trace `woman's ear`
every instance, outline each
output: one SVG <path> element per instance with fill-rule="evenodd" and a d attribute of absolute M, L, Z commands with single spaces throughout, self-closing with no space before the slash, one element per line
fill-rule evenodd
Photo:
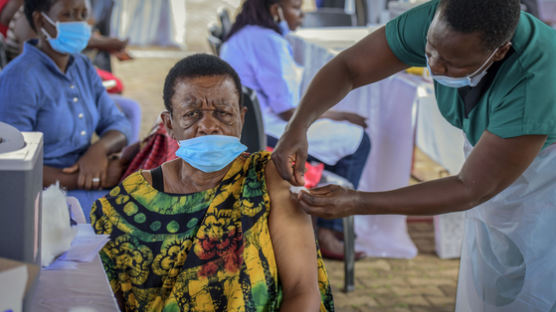
<path fill-rule="evenodd" d="M 166 111 L 165 111 L 161 113 L 161 118 L 164 125 L 166 129 L 167 133 L 171 138 L 175 140 L 176 139 L 174 134 L 172 121 L 171 114 L 170 112 Z"/>
<path fill-rule="evenodd" d="M 278 11 L 279 5 L 278 3 L 273 3 L 269 8 L 270 13 L 272 17 L 275 22 L 279 22 L 280 20 L 280 15 Z"/>
<path fill-rule="evenodd" d="M 35 30 L 38 36 L 44 36 L 44 35 L 41 30 L 41 28 L 45 27 L 42 25 L 44 24 L 43 19 L 41 12 L 37 11 L 36 11 L 32 13 L 32 17 L 33 23 L 35 27 Z"/>
<path fill-rule="evenodd" d="M 241 114 L 241 120 L 242 126 L 245 122 L 245 115 L 248 109 L 246 106 L 243 106 L 241 109 L 240 116 Z"/>

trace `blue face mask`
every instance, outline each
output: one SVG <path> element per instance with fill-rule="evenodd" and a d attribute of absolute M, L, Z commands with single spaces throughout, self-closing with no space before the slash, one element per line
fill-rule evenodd
<path fill-rule="evenodd" d="M 52 38 L 44 28 L 40 29 L 46 36 L 51 47 L 56 51 L 65 54 L 74 54 L 79 53 L 86 47 L 91 36 L 91 27 L 85 22 L 58 22 L 54 23 L 46 14 L 42 13 L 46 20 L 58 29 L 56 38 Z"/>
<path fill-rule="evenodd" d="M 239 138 L 233 136 L 217 135 L 207 135 L 185 140 L 179 141 L 180 146 L 175 155 L 182 159 L 195 168 L 207 173 L 214 172 L 222 169 L 228 165 L 247 149 L 246 145 L 241 144 Z"/>
<path fill-rule="evenodd" d="M 427 68 L 432 78 L 437 82 L 445 86 L 453 88 L 460 88 L 468 86 L 473 87 L 477 86 L 480 81 L 487 73 L 486 69 L 481 70 L 491 59 L 495 54 L 498 49 L 495 49 L 494 51 L 480 67 L 474 72 L 467 76 L 461 77 L 452 77 L 440 75 L 435 75 L 433 74 L 429 64 L 429 60 L 427 55 L 425 55 Z"/>
<path fill-rule="evenodd" d="M 290 32 L 291 31 L 287 22 L 284 16 L 282 7 L 279 6 L 278 8 L 278 12 L 280 20 L 278 23 L 278 26 L 280 30 L 282 35 L 284 36 Z"/>

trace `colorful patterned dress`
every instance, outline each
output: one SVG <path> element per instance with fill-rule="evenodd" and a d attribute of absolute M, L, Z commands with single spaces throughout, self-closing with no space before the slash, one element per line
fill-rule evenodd
<path fill-rule="evenodd" d="M 110 234 L 111 241 L 99 252 L 114 293 L 124 302 L 126 311 L 275 311 L 279 309 L 282 293 L 268 223 L 270 208 L 269 197 L 265 181 L 265 168 L 270 155 L 266 152 L 249 155 L 245 154 L 236 159 L 220 184 L 213 189 L 185 195 L 176 195 L 159 192 L 144 179 L 140 171 L 131 175 L 107 195 L 96 202 L 91 211 L 91 223 L 98 234 Z M 321 311 L 334 311 L 333 302 L 326 272 L 319 251 L 318 256 L 318 276 L 322 299 Z"/>

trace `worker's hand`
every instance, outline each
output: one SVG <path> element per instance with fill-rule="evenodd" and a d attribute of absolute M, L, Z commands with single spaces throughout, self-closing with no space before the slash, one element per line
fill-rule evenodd
<path fill-rule="evenodd" d="M 308 145 L 306 131 L 305 129 L 292 129 L 288 127 L 278 142 L 274 151 L 271 156 L 274 163 L 280 176 L 291 184 L 297 186 L 304 186 L 305 181 L 303 176 L 305 171 L 305 162 L 307 158 L 307 153 Z"/>
<path fill-rule="evenodd" d="M 291 197 L 306 213 L 327 219 L 332 219 L 339 218 L 355 214 L 357 214 L 358 202 L 358 192 L 353 190 L 336 185 L 328 185 L 323 187 L 311 189 L 309 192 L 303 191 L 297 194 L 292 193 Z"/>
<path fill-rule="evenodd" d="M 106 172 L 108 161 L 105 149 L 99 144 L 92 144 L 85 154 L 78 160 L 78 164 L 79 168 L 77 184 L 78 189 L 84 189 L 88 190 L 93 189 L 99 189 L 101 188 L 106 177 Z"/>
<path fill-rule="evenodd" d="M 338 111 L 329 111 L 322 115 L 323 118 L 327 118 L 338 121 L 347 121 L 351 123 L 362 127 L 363 128 L 367 128 L 368 126 L 366 122 L 367 119 L 364 117 L 355 113 Z"/>

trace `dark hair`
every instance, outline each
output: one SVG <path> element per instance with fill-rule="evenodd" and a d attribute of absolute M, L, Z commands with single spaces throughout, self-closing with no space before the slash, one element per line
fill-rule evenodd
<path fill-rule="evenodd" d="M 245 25 L 255 25 L 271 29 L 280 34 L 282 34 L 280 29 L 270 13 L 270 6 L 281 1 L 282 0 L 245 0 L 238 15 L 237 15 L 234 23 L 229 33 L 224 40 L 225 41 L 232 37 L 236 33 L 242 29 Z"/>
<path fill-rule="evenodd" d="M 172 105 L 171 100 L 175 92 L 175 87 L 177 79 L 190 78 L 194 78 L 206 76 L 210 76 L 225 75 L 233 79 L 239 101 L 240 108 L 243 104 L 242 88 L 239 76 L 233 68 L 228 63 L 213 55 L 205 54 L 195 54 L 186 57 L 174 65 L 166 77 L 163 92 L 163 96 L 165 108 L 172 114 Z"/>
<path fill-rule="evenodd" d="M 506 41 L 510 40 L 518 24 L 520 13 L 520 0 L 440 0 L 440 5 L 442 16 L 452 28 L 456 31 L 464 33 L 480 32 L 485 49 L 491 50 L 500 46 Z"/>
<path fill-rule="evenodd" d="M 45 12 L 49 11 L 52 6 L 56 1 L 57 0 L 25 0 L 24 3 L 24 13 L 32 29 L 36 32 L 37 30 L 32 17 L 33 12 L 37 11 L 41 12 Z"/>

